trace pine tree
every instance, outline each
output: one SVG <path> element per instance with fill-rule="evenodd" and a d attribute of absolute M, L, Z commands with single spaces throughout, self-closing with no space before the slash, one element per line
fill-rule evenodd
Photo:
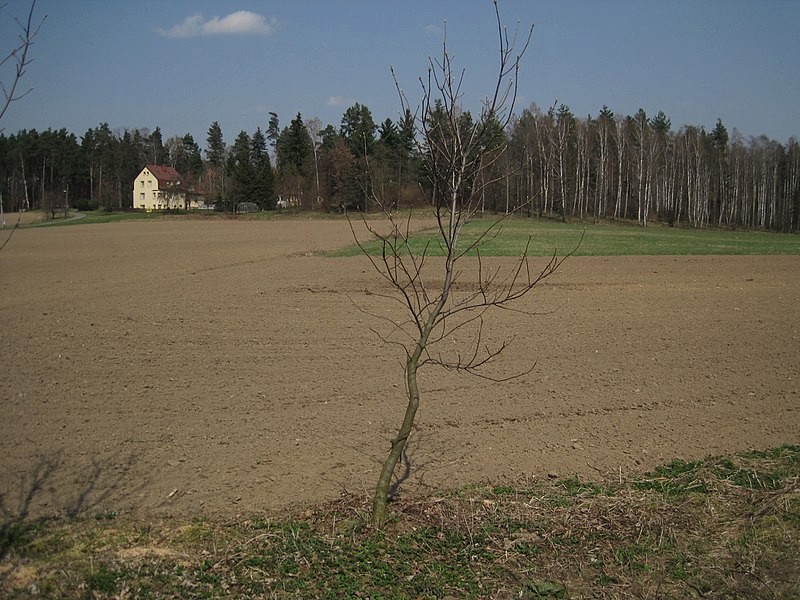
<path fill-rule="evenodd" d="M 312 150 L 312 142 L 299 112 L 291 122 L 289 126 L 282 131 L 276 146 L 278 169 L 283 172 L 306 176 L 311 162 Z"/>
<path fill-rule="evenodd" d="M 187 167 L 186 165 L 187 172 L 186 174 L 195 179 L 201 175 L 203 170 L 203 163 L 199 147 L 190 133 L 187 133 L 182 139 L 184 151 L 186 155 Z"/>
<path fill-rule="evenodd" d="M 253 135 L 250 144 L 251 148 L 250 157 L 254 172 L 254 178 L 252 186 L 252 201 L 257 203 L 261 210 L 270 209 L 274 209 L 276 204 L 274 184 L 274 178 L 270 159 L 267 149 L 267 139 L 259 127 Z"/>
<path fill-rule="evenodd" d="M 251 161 L 251 140 L 246 131 L 240 131 L 232 147 L 226 163 L 226 174 L 228 182 L 225 198 L 226 209 L 235 212 L 239 203 L 255 201 L 253 197 L 254 191 L 255 170 Z"/>
<path fill-rule="evenodd" d="M 257 170 L 261 168 L 265 160 L 268 160 L 267 145 L 267 138 L 258 126 L 250 141 L 250 148 L 251 146 L 250 158 L 254 168 Z"/>
<path fill-rule="evenodd" d="M 223 140 L 223 136 L 221 128 L 218 122 L 214 121 L 210 126 L 208 131 L 206 151 L 206 158 L 210 165 L 216 168 L 223 167 L 225 160 L 225 145 Z"/>
<path fill-rule="evenodd" d="M 269 112 L 270 116 L 266 136 L 272 148 L 273 156 L 275 156 L 277 143 L 280 136 L 279 118 L 277 114 L 273 112 Z"/>
<path fill-rule="evenodd" d="M 148 141 L 150 154 L 148 158 L 149 162 L 159 165 L 164 164 L 167 162 L 168 153 L 164 147 L 160 127 L 157 126 L 150 136 Z"/>
<path fill-rule="evenodd" d="M 347 142 L 350 149 L 354 156 L 359 157 L 368 156 L 372 154 L 375 146 L 375 134 L 376 126 L 371 113 L 368 107 L 356 103 L 346 110 L 342 118 L 340 132 L 342 136 Z"/>
<path fill-rule="evenodd" d="M 295 200 L 302 205 L 305 193 L 309 186 L 309 179 L 313 167 L 312 140 L 304 123 L 301 114 L 297 113 L 296 117 L 291 122 L 289 126 L 282 131 L 277 141 L 276 149 L 278 173 L 278 187 L 279 193 Z"/>

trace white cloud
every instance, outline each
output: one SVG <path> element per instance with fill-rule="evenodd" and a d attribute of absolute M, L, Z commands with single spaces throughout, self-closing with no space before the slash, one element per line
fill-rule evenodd
<path fill-rule="evenodd" d="M 212 35 L 231 35 L 254 34 L 268 35 L 274 32 L 276 25 L 275 19 L 268 20 L 265 16 L 249 11 L 241 10 L 229 14 L 223 17 L 216 17 L 206 20 L 202 15 L 198 14 L 187 17 L 181 22 L 167 30 L 159 29 L 159 33 L 164 36 L 176 38 Z"/>
<path fill-rule="evenodd" d="M 325 103 L 326 106 L 335 107 L 350 106 L 354 103 L 353 99 L 341 96 L 330 96 Z"/>
<path fill-rule="evenodd" d="M 424 28 L 424 32 L 429 35 L 438 35 L 441 33 L 441 29 L 438 25 L 430 24 L 425 27 Z"/>

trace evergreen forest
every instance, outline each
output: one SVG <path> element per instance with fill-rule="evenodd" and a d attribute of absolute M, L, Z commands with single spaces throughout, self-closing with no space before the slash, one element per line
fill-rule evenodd
<path fill-rule="evenodd" d="M 206 140 L 195 140 L 191 134 L 163 139 L 160 127 L 116 130 L 104 122 L 79 136 L 66 130 L 0 132 L 0 191 L 4 210 L 52 210 L 55 206 L 107 211 L 132 209 L 132 181 L 146 164 L 168 164 L 182 174 L 184 190 L 201 196 L 218 210 L 233 212 L 241 202 L 254 202 L 262 211 L 279 207 L 323 211 L 391 209 L 423 205 L 427 154 L 431 151 L 414 138 L 415 116 L 411 112 L 376 123 L 369 108 L 358 103 L 346 109 L 338 125 L 324 125 L 316 118 L 304 120 L 299 112 L 284 127 L 272 112 L 264 130 L 240 131 L 229 145 L 218 122 L 209 125 Z M 610 220 L 704 227 L 742 228 L 784 232 L 800 232 L 800 143 L 792 137 L 785 145 L 765 136 L 745 137 L 718 121 L 711 130 L 691 125 L 675 130 L 663 111 L 649 116 L 642 108 L 634 115 L 617 115 L 604 105 L 596 116 L 578 117 L 564 104 L 545 110 L 533 105 L 514 117 L 504 131 L 500 126 L 484 143 L 506 148 L 483 176 L 491 178 L 481 201 L 483 211 L 592 222 Z M 467 110 L 458 115 L 466 131 L 474 118 Z M 433 110 L 430 119 L 445 118 L 445 113 Z"/>

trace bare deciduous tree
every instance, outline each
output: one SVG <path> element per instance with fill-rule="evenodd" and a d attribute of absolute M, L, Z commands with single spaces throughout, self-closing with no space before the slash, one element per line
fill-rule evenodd
<path fill-rule="evenodd" d="M 33 19 L 36 0 L 32 0 L 26 21 L 15 19 L 21 30 L 18 37 L 18 41 L 8 53 L 0 59 L 0 69 L 10 63 L 12 67 L 12 73 L 8 82 L 0 80 L 0 88 L 3 94 L 3 99 L 0 103 L 0 122 L 11 104 L 28 94 L 31 89 L 21 93 L 16 90 L 28 66 L 32 60 L 28 55 L 29 50 L 43 23 L 46 15 L 36 24 Z M 17 217 L 17 222 L 9 235 L 0 245 L 0 251 L 7 245 L 20 221 L 21 215 Z M 5 228 L 5 222 L 2 193 L 0 193 L 0 227 Z M 1 4 L 0 10 L 5 8 L 7 4 Z M 0 134 L 5 129 L 0 127 Z M 27 185 L 26 187 L 26 200 L 27 198 Z"/>
<path fill-rule="evenodd" d="M 322 204 L 322 200 L 320 192 L 319 157 L 319 152 L 322 140 L 321 135 L 322 128 L 321 121 L 317 116 L 306 121 L 306 128 L 310 137 L 312 146 L 314 166 L 315 194 L 312 208 L 319 209 Z"/>
<path fill-rule="evenodd" d="M 10 63 L 12 67 L 12 73 L 8 82 L 0 81 L 0 89 L 2 87 L 3 99 L 0 103 L 0 121 L 12 103 L 20 99 L 29 93 L 31 89 L 21 92 L 16 89 L 25 73 L 27 66 L 33 61 L 29 56 L 29 51 L 46 17 L 41 18 L 38 23 L 34 21 L 34 13 L 36 0 L 32 0 L 29 12 L 26 20 L 22 21 L 18 18 L 15 19 L 20 29 L 17 42 L 0 61 L 0 67 Z M 6 8 L 6 4 L 1 4 L 0 9 Z"/>
<path fill-rule="evenodd" d="M 484 100 L 477 120 L 461 108 L 464 71 L 455 71 L 445 32 L 441 57 L 431 60 L 426 78 L 420 78 L 421 102 L 415 114 L 416 138 L 428 179 L 427 198 L 434 215 L 443 259 L 431 258 L 430 245 L 416 250 L 411 239 L 411 215 L 406 219 L 397 218 L 380 198 L 373 198 L 384 210 L 386 228 L 363 219 L 364 228 L 380 243 L 380 254 L 374 255 L 358 238 L 352 221 L 353 234 L 365 255 L 390 287 L 387 297 L 402 304 L 405 319 L 386 319 L 390 333 L 380 336 L 385 342 L 398 345 L 404 350 L 407 405 L 402 424 L 393 440 L 374 492 L 372 520 L 378 528 L 385 522 L 393 475 L 413 427 L 421 396 L 416 377 L 421 366 L 432 365 L 493 379 L 483 368 L 506 349 L 510 339 L 491 346 L 485 342 L 484 317 L 489 309 L 508 308 L 554 272 L 566 257 L 552 256 L 541 269 L 532 269 L 526 249 L 508 271 L 488 267 L 480 252 L 485 243 L 499 234 L 503 217 L 482 228 L 476 235 L 462 236 L 464 225 L 481 210 L 484 189 L 498 182 L 500 170 L 492 169 L 506 149 L 504 130 L 511 117 L 516 97 L 518 72 L 521 60 L 530 43 L 533 27 L 522 36 L 505 28 L 495 2 L 499 47 L 499 66 L 490 94 Z M 467 345 L 450 344 L 455 350 L 445 348 L 442 342 L 468 330 L 473 340 Z M 410 106 L 395 77 L 404 113 Z M 463 281 L 462 266 L 473 274 L 474 282 Z"/>

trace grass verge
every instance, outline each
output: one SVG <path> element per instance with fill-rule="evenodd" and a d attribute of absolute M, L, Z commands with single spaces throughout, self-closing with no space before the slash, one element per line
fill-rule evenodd
<path fill-rule="evenodd" d="M 228 220 L 253 221 L 270 221 L 284 219 L 320 220 L 342 218 L 340 215 L 317 212 L 306 212 L 294 210 L 275 210 L 252 213 L 243 213 L 234 215 L 230 213 L 199 209 L 185 210 L 176 209 L 169 211 L 155 211 L 149 212 L 142 210 L 109 211 L 101 210 L 72 213 L 69 219 L 58 217 L 52 220 L 48 219 L 46 214 L 41 214 L 41 218 L 35 221 L 22 224 L 19 227 L 52 227 L 71 226 L 130 221 L 153 221 L 169 219 L 178 220 Z"/>
<path fill-rule="evenodd" d="M 368 504 L 363 498 L 345 497 L 285 520 L 259 516 L 233 521 L 210 520 L 141 522 L 106 513 L 90 518 L 36 522 L 14 521 L 4 524 L 0 537 L 0 592 L 4 597 L 105 598 L 218 598 L 222 597 L 327 598 L 355 597 L 394 598 L 492 597 L 497 598 L 800 598 L 800 445 L 783 447 L 691 462 L 674 461 L 629 482 L 589 482 L 572 479 L 486 487 L 469 486 L 440 496 L 417 500 L 400 499 L 392 504 L 393 517 L 384 531 L 376 531 L 368 525 Z"/>

